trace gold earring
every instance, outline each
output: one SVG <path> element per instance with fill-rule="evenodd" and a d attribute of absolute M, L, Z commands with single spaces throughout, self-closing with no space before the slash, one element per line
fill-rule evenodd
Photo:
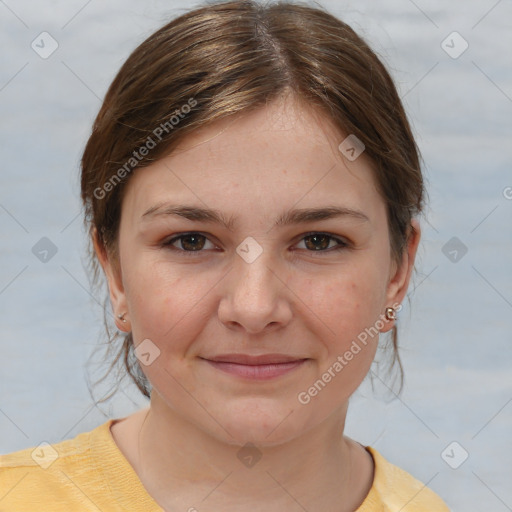
<path fill-rule="evenodd" d="M 392 307 L 387 307 L 385 311 L 385 315 L 387 320 L 395 320 L 396 318 L 396 312 L 394 308 Z"/>

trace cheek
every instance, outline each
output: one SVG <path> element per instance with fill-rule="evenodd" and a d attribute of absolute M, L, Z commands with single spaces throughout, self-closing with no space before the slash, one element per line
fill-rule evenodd
<path fill-rule="evenodd" d="M 304 317 L 318 345 L 316 377 L 304 383 L 298 395 L 301 405 L 314 401 L 318 415 L 328 414 L 334 404 L 343 402 L 357 389 L 367 374 L 374 359 L 378 344 L 379 334 L 376 322 L 380 318 L 381 292 L 377 286 L 378 280 L 375 275 L 367 272 L 364 277 L 353 274 L 341 277 L 315 289 L 305 286 L 309 293 L 301 292 L 303 297 L 307 297 Z M 308 281 L 306 285 L 313 284 Z"/>
<path fill-rule="evenodd" d="M 166 389 L 166 393 L 172 393 L 175 401 L 186 400 L 186 396 L 181 393 L 181 387 L 170 386 L 171 376 L 179 382 L 188 382 L 187 387 L 191 392 L 195 390 L 195 385 L 188 381 L 192 370 L 188 356 L 192 340 L 200 336 L 209 316 L 213 315 L 208 299 L 208 292 L 217 281 L 204 276 L 199 280 L 192 275 L 176 274 L 170 265 L 146 264 L 140 267 L 148 270 L 132 273 L 125 288 L 132 317 L 132 334 L 136 345 L 144 340 L 149 339 L 158 349 L 158 357 L 148 366 L 141 365 L 142 370 L 155 389 Z"/>
<path fill-rule="evenodd" d="M 133 315 L 133 325 L 149 332 L 162 334 L 172 329 L 176 325 L 190 312 L 196 307 L 200 297 L 204 294 L 203 289 L 192 279 L 185 279 L 168 272 L 160 272 L 156 271 L 138 272 L 133 276 L 126 288 L 127 295 Z"/>
<path fill-rule="evenodd" d="M 308 279 L 296 284 L 297 295 L 311 311 L 308 316 L 318 318 L 325 329 L 329 334 L 328 338 L 335 344 L 343 344 L 348 342 L 367 327 L 374 325 L 380 314 L 384 295 L 384 284 L 380 281 L 378 268 L 374 267 L 362 268 L 362 266 L 345 273 L 341 269 L 338 275 L 313 279 Z"/>
<path fill-rule="evenodd" d="M 211 292 L 219 278 L 212 274 L 202 273 L 199 279 L 192 265 L 188 269 L 183 267 L 178 270 L 165 261 L 150 261 L 148 257 L 144 262 L 138 262 L 135 271 L 127 272 L 125 290 L 131 314 L 133 336 L 136 344 L 148 337 L 158 346 L 164 357 L 166 354 L 181 355 L 185 353 L 190 342 L 198 336 L 211 315 L 215 314 L 211 304 Z"/>

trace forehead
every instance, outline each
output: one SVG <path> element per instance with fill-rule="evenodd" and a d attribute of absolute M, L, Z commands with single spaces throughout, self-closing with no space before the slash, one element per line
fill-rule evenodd
<path fill-rule="evenodd" d="M 122 209 L 132 217 L 134 222 L 149 208 L 157 203 L 165 201 L 200 204 L 219 209 L 231 214 L 235 212 L 257 214 L 263 218 L 273 217 L 277 207 L 282 208 L 319 206 L 326 203 L 339 204 L 349 208 L 364 206 L 378 216 L 383 210 L 383 203 L 376 189 L 371 161 L 363 154 L 354 161 L 347 160 L 337 147 L 348 136 L 339 132 L 325 114 L 307 107 L 291 99 L 283 98 L 257 110 L 217 121 L 188 135 L 171 154 L 147 167 L 136 170 L 127 185 Z"/>

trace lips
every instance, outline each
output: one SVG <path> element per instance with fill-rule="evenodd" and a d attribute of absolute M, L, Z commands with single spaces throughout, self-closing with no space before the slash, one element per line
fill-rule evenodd
<path fill-rule="evenodd" d="M 259 355 L 237 354 L 222 354 L 202 359 L 206 359 L 215 362 L 231 363 L 245 365 L 253 365 L 251 366 L 261 365 L 280 364 L 300 361 L 306 359 L 306 358 L 300 356 L 296 357 L 283 354 L 269 354 Z"/>
<path fill-rule="evenodd" d="M 225 374 L 229 374 L 235 377 L 253 381 L 258 380 L 262 381 L 282 376 L 302 366 L 306 362 L 308 358 L 300 358 L 282 354 L 268 354 L 256 356 L 245 354 L 223 354 L 206 358 L 200 358 L 206 361 L 209 365 Z"/>

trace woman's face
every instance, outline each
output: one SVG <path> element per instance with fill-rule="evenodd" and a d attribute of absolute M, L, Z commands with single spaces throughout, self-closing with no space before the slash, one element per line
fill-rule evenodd
<path fill-rule="evenodd" d="M 176 151 L 148 167 L 136 170 L 125 189 L 119 235 L 120 275 L 104 259 L 115 313 L 126 313 L 127 323 L 118 323 L 118 328 L 132 332 L 142 368 L 153 386 L 152 401 L 163 411 L 171 411 L 224 442 L 270 445 L 290 440 L 330 418 L 342 418 L 348 399 L 369 371 L 378 344 L 376 330 L 387 331 L 393 324 L 382 319 L 386 307 L 399 304 L 405 294 L 419 237 L 413 238 L 401 267 L 392 263 L 385 205 L 376 189 L 370 162 L 363 154 L 351 162 L 337 147 L 346 138 L 338 134 L 326 121 L 290 101 L 280 101 L 254 112 L 218 122 L 187 137 Z M 226 364 L 214 365 L 207 361 L 225 354 L 250 355 L 280 354 L 300 362 L 279 375 L 257 378 L 227 372 L 244 367 Z M 325 208 L 340 209 L 342 214 L 326 215 Z M 323 214 L 303 216 L 308 210 L 323 210 Z M 181 209 L 182 215 L 172 213 L 172 209 Z"/>

